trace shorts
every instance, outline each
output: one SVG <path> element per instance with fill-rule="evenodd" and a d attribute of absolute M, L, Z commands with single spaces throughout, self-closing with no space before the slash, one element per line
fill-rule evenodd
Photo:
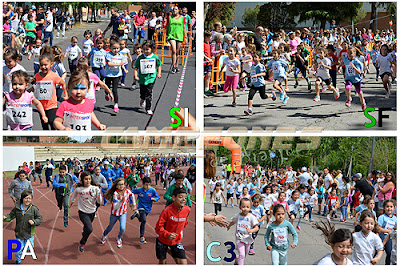
<path fill-rule="evenodd" d="M 317 81 L 320 81 L 321 83 L 324 82 L 328 87 L 332 82 L 331 78 L 327 79 L 322 79 L 321 77 L 317 76 Z"/>
<path fill-rule="evenodd" d="M 284 80 L 285 82 L 285 78 L 283 77 L 279 77 L 274 80 L 277 81 L 281 84 Z"/>
<path fill-rule="evenodd" d="M 35 40 L 33 37 L 27 36 L 26 37 L 26 44 L 34 44 Z"/>
<path fill-rule="evenodd" d="M 233 193 L 227 193 L 227 200 L 231 198 L 233 198 Z"/>
<path fill-rule="evenodd" d="M 241 194 L 236 193 L 236 198 L 239 199 L 241 195 Z"/>
<path fill-rule="evenodd" d="M 242 70 L 241 75 L 244 73 L 247 75 L 250 74 L 248 71 L 244 70 Z"/>
<path fill-rule="evenodd" d="M 351 86 L 353 85 L 355 87 L 357 95 L 358 93 L 359 95 L 362 91 L 361 90 L 361 82 L 355 83 L 350 82 L 352 81 L 346 80 L 345 83 L 345 89 L 350 90 L 351 90 Z"/>
<path fill-rule="evenodd" d="M 163 244 L 157 237 L 156 242 L 156 256 L 158 260 L 165 260 L 168 249 L 169 247 L 171 251 L 171 254 L 173 258 L 186 259 L 185 252 L 182 242 L 172 246 L 170 246 Z"/>
<path fill-rule="evenodd" d="M 328 207 L 329 211 L 334 210 L 335 211 L 336 210 L 336 206 L 330 206 Z"/>
<path fill-rule="evenodd" d="M 212 72 L 212 65 L 204 65 L 204 74 L 206 74 L 210 72 Z"/>
<path fill-rule="evenodd" d="M 297 213 L 294 213 L 292 210 L 290 213 L 290 217 L 292 215 L 296 218 L 297 217 Z"/>
<path fill-rule="evenodd" d="M 381 79 L 383 79 L 385 75 L 388 75 L 390 78 L 391 74 L 392 73 L 387 72 L 383 73 L 381 76 L 380 74 Z"/>
<path fill-rule="evenodd" d="M 323 198 L 318 198 L 318 203 L 321 204 L 322 204 Z"/>

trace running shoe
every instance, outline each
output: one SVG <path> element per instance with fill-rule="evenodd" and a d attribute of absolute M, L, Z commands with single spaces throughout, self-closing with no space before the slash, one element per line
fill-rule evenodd
<path fill-rule="evenodd" d="M 317 102 L 320 101 L 320 96 L 315 96 L 313 100 L 313 101 Z"/>
<path fill-rule="evenodd" d="M 249 110 L 245 110 L 244 113 L 247 115 L 252 116 L 253 114 L 252 110 L 248 109 Z"/>
<path fill-rule="evenodd" d="M 146 111 L 148 115 L 153 115 L 152 109 L 151 111 L 150 109 Z"/>
<path fill-rule="evenodd" d="M 351 105 L 352 98 L 348 99 L 347 99 L 345 103 L 346 106 L 348 107 L 352 106 Z"/>
<path fill-rule="evenodd" d="M 271 92 L 272 96 L 272 100 L 275 101 L 277 97 L 276 96 L 275 92 L 273 91 Z"/>
<path fill-rule="evenodd" d="M 132 84 L 132 87 L 131 85 L 130 91 L 132 91 L 136 89 L 136 84 Z"/>
<path fill-rule="evenodd" d="M 335 88 L 334 94 L 334 98 L 337 99 L 340 97 L 339 89 Z"/>
<path fill-rule="evenodd" d="M 389 80 L 388 83 L 387 83 L 389 91 L 390 91 L 392 87 L 392 84 Z"/>
<path fill-rule="evenodd" d="M 365 110 L 367 107 L 368 106 L 364 103 L 361 104 L 362 111 L 366 111 Z"/>
<path fill-rule="evenodd" d="M 111 100 L 110 99 L 108 95 L 105 95 L 105 100 L 107 101 Z"/>
<path fill-rule="evenodd" d="M 175 72 L 178 73 L 179 73 L 179 68 L 175 68 Z"/>
<path fill-rule="evenodd" d="M 301 225 L 297 225 L 297 229 L 301 231 L 302 230 L 300 226 Z"/>
<path fill-rule="evenodd" d="M 387 100 L 390 96 L 390 90 L 386 92 L 385 97 Z"/>
<path fill-rule="evenodd" d="M 297 80 L 295 82 L 294 88 L 297 88 L 299 84 Z"/>
<path fill-rule="evenodd" d="M 285 104 L 288 102 L 289 98 L 287 95 L 283 100 L 282 103 Z"/>
<path fill-rule="evenodd" d="M 36 182 L 33 183 L 36 184 Z"/>
<path fill-rule="evenodd" d="M 376 81 L 378 81 L 378 78 L 376 78 Z"/>
<path fill-rule="evenodd" d="M 310 218 L 309 221 L 312 222 L 313 222 L 312 218 Z"/>
<path fill-rule="evenodd" d="M 328 221 L 329 220 L 333 219 L 332 218 L 329 213 L 327 216 Z"/>
<path fill-rule="evenodd" d="M 118 107 L 114 107 L 114 111 L 115 113 L 119 113 L 119 108 Z"/>
<path fill-rule="evenodd" d="M 117 246 L 118 248 L 122 248 L 122 239 L 117 238 Z"/>
<path fill-rule="evenodd" d="M 280 92 L 280 98 L 278 98 L 282 101 L 284 98 L 285 94 L 284 90 L 283 92 Z"/>
<path fill-rule="evenodd" d="M 250 255 L 254 255 L 255 253 L 254 249 L 250 249 L 249 254 Z"/>
<path fill-rule="evenodd" d="M 232 102 L 232 107 L 236 107 L 236 102 Z"/>
<path fill-rule="evenodd" d="M 323 87 L 322 87 L 320 91 L 321 92 L 323 92 L 327 90 L 327 88 Z"/>
<path fill-rule="evenodd" d="M 285 91 L 289 91 L 289 88 L 287 87 L 285 87 Z"/>
<path fill-rule="evenodd" d="M 136 216 L 138 219 L 138 211 L 136 211 L 131 215 L 130 219 L 133 220 Z"/>
<path fill-rule="evenodd" d="M 144 100 L 140 100 L 140 107 L 145 108 L 146 103 L 145 102 Z"/>
<path fill-rule="evenodd" d="M 308 83 L 308 90 L 311 91 L 312 90 L 311 83 Z"/>
<path fill-rule="evenodd" d="M 147 242 L 144 237 L 140 237 L 140 243 L 143 244 L 147 244 Z"/>
<path fill-rule="evenodd" d="M 84 249 L 85 245 L 83 244 L 79 244 L 79 247 L 78 248 L 80 252 L 84 252 Z"/>
<path fill-rule="evenodd" d="M 125 84 L 123 83 L 121 83 L 121 87 L 125 87 Z"/>
<path fill-rule="evenodd" d="M 211 90 L 207 90 L 203 93 L 207 96 L 213 96 L 214 95 L 212 91 Z"/>
<path fill-rule="evenodd" d="M 64 227 L 68 227 L 68 221 L 64 221 Z"/>
<path fill-rule="evenodd" d="M 106 241 L 106 236 L 102 235 L 101 241 L 100 239 L 101 244 L 104 244 Z"/>
<path fill-rule="evenodd" d="M 177 68 L 172 67 L 171 74 L 175 74 L 177 72 L 176 69 Z"/>

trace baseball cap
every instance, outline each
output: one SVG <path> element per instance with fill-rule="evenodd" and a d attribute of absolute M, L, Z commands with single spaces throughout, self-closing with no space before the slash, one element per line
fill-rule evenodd
<path fill-rule="evenodd" d="M 305 171 L 303 172 L 307 171 L 307 168 L 306 167 L 302 167 L 301 170 L 301 171 Z"/>
<path fill-rule="evenodd" d="M 359 173 L 357 173 L 353 175 L 353 178 L 357 178 L 360 179 L 361 178 L 361 174 Z"/>
<path fill-rule="evenodd" d="M 104 164 L 107 165 L 110 163 L 107 161 L 105 161 Z"/>

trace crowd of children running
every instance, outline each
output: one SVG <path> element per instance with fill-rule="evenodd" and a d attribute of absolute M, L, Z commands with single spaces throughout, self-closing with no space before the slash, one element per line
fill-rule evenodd
<path fill-rule="evenodd" d="M 214 213 L 224 215 L 224 208 L 239 208 L 239 212 L 232 217 L 228 230 L 236 224 L 235 235 L 238 254 L 237 264 L 243 265 L 246 256 L 255 254 L 255 249 L 254 241 L 261 229 L 266 229 L 265 238 L 265 243 L 267 250 L 271 251 L 272 265 L 287 265 L 287 250 L 289 246 L 295 248 L 301 240 L 301 235 L 295 230 L 302 231 L 300 224 L 303 220 L 307 221 L 315 228 L 321 230 L 327 243 L 332 247 L 333 253 L 326 254 L 318 263 L 322 265 L 350 265 L 354 264 L 363 265 L 375 264 L 381 259 L 384 250 L 386 254 L 385 264 L 396 264 L 397 219 L 396 196 L 396 178 L 391 171 L 384 173 L 374 170 L 365 178 L 359 173 L 352 176 L 352 180 L 340 170 L 334 170 L 331 174 L 328 168 L 324 168 L 322 172 L 312 171 L 308 168 L 304 167 L 295 171 L 290 166 L 285 169 L 277 169 L 264 168 L 259 165 L 254 167 L 247 162 L 241 170 L 236 164 L 224 164 L 221 175 L 215 176 L 208 181 L 209 199 L 214 206 Z M 335 218 L 342 223 L 351 222 L 354 226 L 354 230 L 344 229 L 336 229 L 332 222 Z M 314 222 L 315 216 L 326 217 L 327 221 Z M 289 240 L 289 233 L 294 237 L 291 243 Z M 346 257 L 352 253 L 351 259 Z"/>

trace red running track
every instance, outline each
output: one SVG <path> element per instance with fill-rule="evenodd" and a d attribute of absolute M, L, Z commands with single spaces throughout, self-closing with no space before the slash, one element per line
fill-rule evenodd
<path fill-rule="evenodd" d="M 116 245 L 116 238 L 119 231 L 119 222 L 116 223 L 113 229 L 108 235 L 108 240 L 104 245 L 100 244 L 100 239 L 104 230 L 108 225 L 111 209 L 110 205 L 100 207 L 93 222 L 93 232 L 89 238 L 83 253 L 77 251 L 83 225 L 79 219 L 77 205 L 73 205 L 69 212 L 69 225 L 66 229 L 63 225 L 63 210 L 59 211 L 56 203 L 54 191 L 44 185 L 33 184 L 34 194 L 33 203 L 38 207 L 43 217 L 43 223 L 35 228 L 35 252 L 38 260 L 33 260 L 31 256 L 26 257 L 22 264 L 158 264 L 155 251 L 155 243 L 156 239 L 155 226 L 159 216 L 165 205 L 164 192 L 161 185 L 155 187 L 161 198 L 158 202 L 154 203 L 152 211 L 147 217 L 145 236 L 148 244 L 139 244 L 139 228 L 140 224 L 137 219 L 132 220 L 128 218 L 125 232 L 123 239 L 123 246 L 120 250 Z M 196 264 L 196 228 L 195 224 L 196 216 L 196 208 L 193 203 L 188 225 L 184 230 L 183 244 L 186 251 L 186 256 L 189 264 Z M 14 253 L 12 260 L 8 260 L 7 241 L 15 238 L 15 220 L 8 223 L 3 223 L 3 264 L 11 264 L 16 262 Z M 8 187 L 14 177 L 5 177 L 3 181 L 3 213 L 7 214 L 13 209 L 13 203 L 8 194 Z M 167 254 L 167 264 L 174 264 L 172 257 Z M 128 217 L 133 213 L 128 207 Z M 154 186 L 154 174 L 151 178 Z"/>

